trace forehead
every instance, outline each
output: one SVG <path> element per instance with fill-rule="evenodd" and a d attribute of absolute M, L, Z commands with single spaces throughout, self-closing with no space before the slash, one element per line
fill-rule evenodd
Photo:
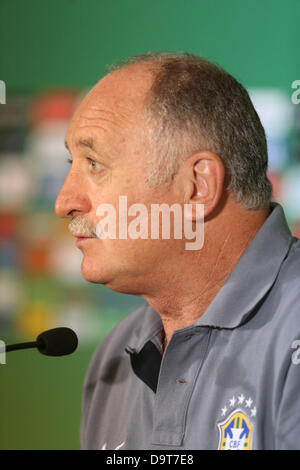
<path fill-rule="evenodd" d="M 104 139 L 112 137 L 117 138 L 121 138 L 128 134 L 129 128 L 134 128 L 139 124 L 143 118 L 143 106 L 146 93 L 150 86 L 152 78 L 143 70 L 138 69 L 131 66 L 131 70 L 121 70 L 113 72 L 105 77 L 93 87 L 77 108 L 73 116 L 66 136 L 66 140 L 69 145 L 73 145 L 78 138 L 82 138 L 88 134 L 94 138 L 100 137 Z"/>

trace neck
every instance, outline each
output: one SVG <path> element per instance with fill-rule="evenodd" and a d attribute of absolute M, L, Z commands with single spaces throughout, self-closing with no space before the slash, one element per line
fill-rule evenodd
<path fill-rule="evenodd" d="M 155 275 L 156 282 L 151 291 L 142 296 L 160 316 L 163 324 L 165 340 L 164 348 L 174 330 L 180 329 L 193 323 L 204 314 L 208 307 L 223 285 L 236 264 L 251 241 L 270 213 L 269 209 L 249 211 L 239 209 L 240 214 L 232 212 L 229 220 L 222 216 L 218 222 L 215 218 L 205 224 L 205 240 L 203 248 L 197 252 L 185 251 L 178 256 L 172 256 L 164 266 L 160 265 L 159 270 Z"/>

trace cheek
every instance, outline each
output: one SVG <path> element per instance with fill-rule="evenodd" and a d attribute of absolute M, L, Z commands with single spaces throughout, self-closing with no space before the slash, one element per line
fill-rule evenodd
<path fill-rule="evenodd" d="M 153 262 L 154 259 L 159 259 L 160 245 L 159 240 L 145 240 L 141 239 L 133 240 L 129 238 L 123 240 L 110 238 L 103 240 L 94 240 L 88 245 L 86 244 L 81 248 L 86 266 L 97 270 L 97 268 L 103 270 L 109 269 L 112 267 L 117 267 L 122 270 L 124 268 L 131 266 L 135 266 L 135 269 L 140 270 L 138 269 Z"/>

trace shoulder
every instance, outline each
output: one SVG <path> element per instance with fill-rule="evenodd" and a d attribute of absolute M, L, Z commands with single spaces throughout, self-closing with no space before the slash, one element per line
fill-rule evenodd
<path fill-rule="evenodd" d="M 299 328 L 300 326 L 300 240 L 294 237 L 293 238 L 293 242 L 288 254 L 283 262 L 277 279 L 274 286 L 274 301 L 276 304 L 278 312 L 282 322 L 288 327 L 293 328 L 293 324 Z"/>
<path fill-rule="evenodd" d="M 294 237 L 293 242 L 288 254 L 283 262 L 276 280 L 265 302 L 265 307 L 268 312 L 265 318 L 265 327 L 263 331 L 265 335 L 265 341 L 272 344 L 273 354 L 273 359 L 278 363 L 284 361 L 288 363 L 291 353 L 291 349 L 294 341 L 300 339 L 300 240 Z"/>
<path fill-rule="evenodd" d="M 285 281 L 290 283 L 297 284 L 300 288 L 300 239 L 293 237 L 291 247 L 289 251 L 287 256 L 283 262 L 281 271 L 282 277 Z"/>

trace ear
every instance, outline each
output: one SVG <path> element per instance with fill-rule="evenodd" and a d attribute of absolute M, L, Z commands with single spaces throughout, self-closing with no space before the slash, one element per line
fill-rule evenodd
<path fill-rule="evenodd" d="M 195 209 L 197 204 L 203 204 L 204 208 L 204 217 L 207 217 L 215 208 L 218 204 L 223 192 L 225 172 L 224 164 L 218 155 L 210 151 L 201 151 L 192 155 L 186 160 L 185 187 L 185 203 L 190 205 L 189 216 L 192 220 L 197 220 L 199 212 Z"/>

